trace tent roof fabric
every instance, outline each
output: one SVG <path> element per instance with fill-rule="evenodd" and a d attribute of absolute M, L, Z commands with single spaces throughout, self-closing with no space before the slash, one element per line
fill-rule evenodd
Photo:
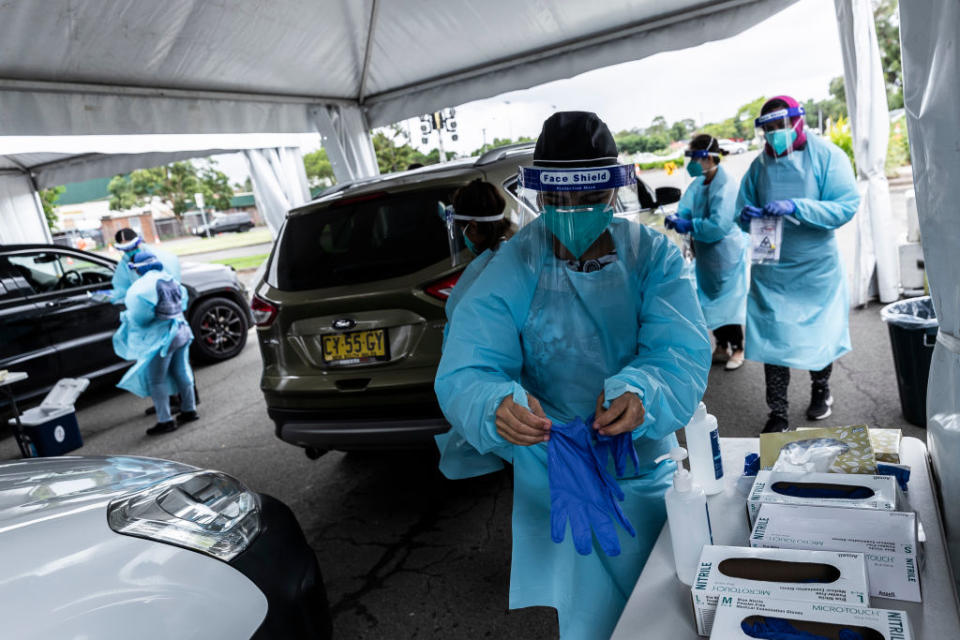
<path fill-rule="evenodd" d="M 602 3 L 569 1 L 519 3 L 514 0 L 422 0 L 416 4 L 378 0 L 281 0 L 253 3 L 227 3 L 198 0 L 129 0 L 124 3 L 78 3 L 70 0 L 0 3 L 0 42 L 18 55 L 0 57 L 0 135 L 138 133 L 242 131 L 283 132 L 311 130 L 310 118 L 297 112 L 296 106 L 341 102 L 364 106 L 371 126 L 387 124 L 414 115 L 582 73 L 589 70 L 730 36 L 792 4 L 796 0 L 613 0 Z M 141 104 L 118 115 L 118 103 L 132 100 Z M 204 114 L 208 102 L 232 109 Z M 163 111 L 173 108 L 182 110 L 165 120 Z M 82 102 L 67 102 L 65 96 L 82 96 Z"/>

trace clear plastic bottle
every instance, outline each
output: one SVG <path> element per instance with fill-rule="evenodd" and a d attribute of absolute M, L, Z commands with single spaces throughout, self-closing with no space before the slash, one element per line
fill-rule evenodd
<path fill-rule="evenodd" d="M 705 405 L 701 402 L 685 429 L 686 446 L 689 452 L 690 469 L 694 480 L 704 491 L 708 496 L 721 492 L 724 488 L 723 471 L 719 437 L 718 425 L 716 417 L 708 413 Z"/>
<path fill-rule="evenodd" d="M 694 483 L 691 474 L 683 466 L 682 461 L 687 458 L 687 451 L 680 446 L 657 459 L 657 463 L 668 458 L 673 459 L 677 464 L 677 470 L 674 475 L 673 486 L 666 491 L 665 500 L 677 576 L 683 583 L 692 586 L 695 578 L 703 546 L 712 544 L 712 534 L 708 509 L 704 490 Z"/>

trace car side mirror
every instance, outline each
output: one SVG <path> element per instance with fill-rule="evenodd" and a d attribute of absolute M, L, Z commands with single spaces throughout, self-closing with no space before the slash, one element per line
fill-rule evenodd
<path fill-rule="evenodd" d="M 673 187 L 660 187 L 655 190 L 656 200 L 656 205 L 659 207 L 678 202 L 681 198 L 682 193 L 680 189 Z"/>

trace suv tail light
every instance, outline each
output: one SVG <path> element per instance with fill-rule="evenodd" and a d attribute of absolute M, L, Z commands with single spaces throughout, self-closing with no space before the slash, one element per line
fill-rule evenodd
<path fill-rule="evenodd" d="M 463 272 L 459 271 L 426 286 L 424 290 L 428 294 L 442 301 L 446 301 Z"/>
<path fill-rule="evenodd" d="M 269 327 L 277 317 L 279 309 L 276 305 L 254 294 L 251 303 L 251 308 L 255 324 L 259 327 Z"/>

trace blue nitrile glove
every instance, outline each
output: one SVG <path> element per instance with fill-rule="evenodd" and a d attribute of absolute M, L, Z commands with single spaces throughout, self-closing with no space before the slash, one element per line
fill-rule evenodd
<path fill-rule="evenodd" d="M 791 200 L 777 200 L 767 203 L 763 208 L 764 214 L 768 216 L 780 216 L 791 215 L 796 212 L 796 204 Z"/>
<path fill-rule="evenodd" d="M 613 457 L 617 477 L 623 477 L 626 473 L 627 462 L 632 460 L 634 474 L 639 474 L 640 468 L 639 458 L 630 431 L 613 436 L 605 436 L 597 433 L 593 449 L 597 462 L 601 468 L 606 469 L 608 454 Z M 586 421 L 588 425 L 594 423 L 594 417 L 590 416 Z"/>
<path fill-rule="evenodd" d="M 548 474 L 551 498 L 551 537 L 557 544 L 563 541 L 568 519 L 574 546 L 580 555 L 589 555 L 594 534 L 603 551 L 609 556 L 617 556 L 621 550 L 615 526 L 614 519 L 633 537 L 637 534 L 618 504 L 623 498 L 622 491 L 607 471 L 598 465 L 591 445 L 592 431 L 579 417 L 567 424 L 552 426 L 548 449 Z"/>
<path fill-rule="evenodd" d="M 745 455 L 743 475 L 746 476 L 756 476 L 760 469 L 760 456 L 756 452 Z"/>
<path fill-rule="evenodd" d="M 894 477 L 902 491 L 907 491 L 911 473 L 911 469 L 909 465 L 896 464 L 884 462 L 877 462 L 877 474 L 882 475 L 889 475 Z"/>
<path fill-rule="evenodd" d="M 751 219 L 762 217 L 765 215 L 762 208 L 748 205 L 742 209 L 740 216 L 741 224 L 748 225 Z"/>
<path fill-rule="evenodd" d="M 841 629 L 838 634 L 839 640 L 863 640 L 862 634 L 856 631 L 849 629 Z"/>
<path fill-rule="evenodd" d="M 684 218 L 674 215 L 670 215 L 665 218 L 665 226 L 670 229 L 673 229 L 679 233 L 684 234 L 690 233 L 692 230 L 692 222 Z"/>
<path fill-rule="evenodd" d="M 830 487 L 810 487 L 783 481 L 772 483 L 770 488 L 774 492 L 791 497 L 808 498 L 841 499 L 850 499 L 857 500 L 868 499 L 874 496 L 874 491 L 867 487 L 860 486 L 838 485 Z"/>
<path fill-rule="evenodd" d="M 796 629 L 791 623 L 786 620 L 776 618 L 764 617 L 751 622 L 749 618 L 741 622 L 741 628 L 743 632 L 752 638 L 764 640 L 831 640 L 827 637 Z"/>

